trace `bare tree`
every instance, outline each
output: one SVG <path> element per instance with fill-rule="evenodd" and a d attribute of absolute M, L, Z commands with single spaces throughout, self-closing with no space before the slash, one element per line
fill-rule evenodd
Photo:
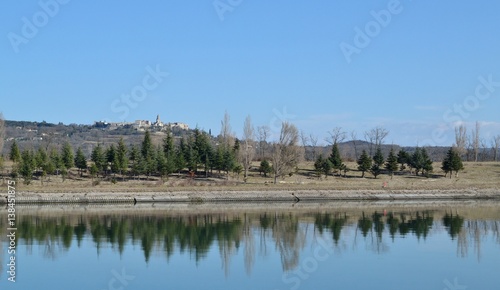
<path fill-rule="evenodd" d="M 494 161 L 498 161 L 498 152 L 500 148 L 500 135 L 496 135 L 498 136 L 494 136 L 492 141 L 493 155 L 493 159 Z"/>
<path fill-rule="evenodd" d="M 313 135 L 314 134 L 310 134 L 309 137 L 310 142 L 312 147 L 312 160 L 316 160 L 316 158 L 318 154 L 318 149 L 317 145 L 318 141 L 318 137 Z"/>
<path fill-rule="evenodd" d="M 474 161 L 477 162 L 478 160 L 479 151 L 480 143 L 480 123 L 478 122 L 476 122 L 475 128 L 472 133 L 472 143 L 474 155 Z"/>
<path fill-rule="evenodd" d="M 234 137 L 230 123 L 230 117 L 229 113 L 225 110 L 224 118 L 221 122 L 221 131 L 220 136 L 222 139 L 223 144 L 228 147 L 232 146 L 233 141 Z"/>
<path fill-rule="evenodd" d="M 466 154 L 467 138 L 467 132 L 466 128 L 463 124 L 459 125 L 461 126 L 455 127 L 455 143 L 457 150 L 461 157 L 462 157 Z"/>
<path fill-rule="evenodd" d="M 366 131 L 364 132 L 365 139 L 369 144 L 369 152 L 370 156 L 373 156 L 373 148 L 374 144 L 377 147 L 382 145 L 383 144 L 383 140 L 386 138 L 389 133 L 385 128 L 378 126 L 377 127 L 370 129 L 372 130 Z"/>
<path fill-rule="evenodd" d="M 243 155 L 244 175 L 244 180 L 246 183 L 248 176 L 248 171 L 251 165 L 254 155 L 255 151 L 254 140 L 255 131 L 253 126 L 251 122 L 251 117 L 247 116 L 244 123 L 243 138 L 243 147 L 244 147 L 242 151 L 244 156 Z"/>
<path fill-rule="evenodd" d="M 285 121 L 282 124 L 279 140 L 274 143 L 272 147 L 272 157 L 274 176 L 274 183 L 276 184 L 278 178 L 286 174 L 291 173 L 294 167 L 299 163 L 301 156 L 301 150 L 298 145 L 299 134 L 296 126 Z"/>
<path fill-rule="evenodd" d="M 350 134 L 352 142 L 353 142 L 354 147 L 355 159 L 353 160 L 358 160 L 357 147 L 356 141 L 357 139 L 357 134 L 353 129 Z"/>
<path fill-rule="evenodd" d="M 270 130 L 269 126 L 260 126 L 259 125 L 258 130 L 259 145 L 260 157 L 263 161 L 265 157 L 265 153 L 267 145 L 267 138 L 268 138 L 270 134 Z"/>
<path fill-rule="evenodd" d="M 480 147 L 481 151 L 479 155 L 480 157 L 479 159 L 482 161 L 487 161 L 489 158 L 488 146 L 486 140 L 482 139 L 480 141 Z"/>
<path fill-rule="evenodd" d="M 346 137 L 346 132 L 342 131 L 342 128 L 340 127 L 336 127 L 327 133 L 330 135 L 329 138 L 327 138 L 324 140 L 333 145 L 342 142 Z"/>
<path fill-rule="evenodd" d="M 303 149 L 304 157 L 306 160 L 310 160 L 309 159 L 310 154 L 308 154 L 307 149 L 308 144 L 309 140 L 308 136 L 306 134 L 302 129 L 300 132 L 300 136 L 301 144 Z"/>

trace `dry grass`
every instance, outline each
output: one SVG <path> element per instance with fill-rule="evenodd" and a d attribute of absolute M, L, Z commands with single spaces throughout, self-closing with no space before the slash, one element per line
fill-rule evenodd
<path fill-rule="evenodd" d="M 384 188 L 398 190 L 431 190 L 462 189 L 500 189 L 500 163 L 490 162 L 477 163 L 473 162 L 466 162 L 464 171 L 459 173 L 459 177 L 445 178 L 440 169 L 440 163 L 434 163 L 435 173 L 429 178 L 411 175 L 407 173 L 394 175 L 393 179 L 384 173 L 376 179 L 369 173 L 365 173 L 365 178 L 360 178 L 361 172 L 353 170 L 347 172 L 347 177 L 330 176 L 318 178 L 314 172 L 312 163 L 303 163 L 298 171 L 290 177 L 280 179 L 278 184 L 273 184 L 273 177 L 264 178 L 256 171 L 252 171 L 246 183 L 243 182 L 243 175 L 237 176 L 230 176 L 229 180 L 218 178 L 196 178 L 192 179 L 184 175 L 178 176 L 172 176 L 167 180 L 162 180 L 156 176 L 148 179 L 143 175 L 140 180 L 128 180 L 122 181 L 121 177 L 116 177 L 116 185 L 108 181 L 100 181 L 97 185 L 87 178 L 80 178 L 76 171 L 71 171 L 71 177 L 63 182 L 61 177 L 52 177 L 42 185 L 40 180 L 33 180 L 30 185 L 25 185 L 19 180 L 17 190 L 25 192 L 41 192 L 68 193 L 91 192 L 147 192 L 170 191 L 204 191 L 208 190 L 215 191 L 243 191 L 247 190 L 258 191 L 281 190 L 371 190 Z M 348 168 L 356 168 L 356 163 L 347 163 Z M 256 162 L 253 167 L 259 167 Z M 1 183 L 5 183 L 6 177 Z"/>

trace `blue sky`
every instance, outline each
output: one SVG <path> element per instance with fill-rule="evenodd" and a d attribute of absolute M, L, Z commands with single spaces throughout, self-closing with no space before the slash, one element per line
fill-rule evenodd
<path fill-rule="evenodd" d="M 500 2 L 491 0 L 467 1 L 347 1 L 320 0 L 314 1 L 183 0 L 105 1 L 51 0 L 31 1 L 4 0 L 0 4 L 0 109 L 6 119 L 90 124 L 97 120 L 122 121 L 153 120 L 159 113 L 163 121 L 178 121 L 218 133 L 225 110 L 231 115 L 231 125 L 237 135 L 241 135 L 245 117 L 250 114 L 255 126 L 268 125 L 276 134 L 280 120 L 292 121 L 300 129 L 324 139 L 332 128 L 341 127 L 347 132 L 356 131 L 361 140 L 364 131 L 381 125 L 391 131 L 385 142 L 407 145 L 452 145 L 454 136 L 452 127 L 463 121 L 472 129 L 473 122 L 481 121 L 484 140 L 500 133 L 500 36 Z"/>

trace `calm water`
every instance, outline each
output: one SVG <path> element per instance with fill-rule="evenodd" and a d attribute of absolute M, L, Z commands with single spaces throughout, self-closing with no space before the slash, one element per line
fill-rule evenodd
<path fill-rule="evenodd" d="M 1 210 L 2 243 L 0 289 L 301 289 L 434 289 L 439 290 L 484 289 L 500 289 L 500 203 L 489 202 L 426 203 L 356 203 L 282 204 L 273 205 L 259 204 L 142 205 L 132 206 L 88 206 L 17 207 L 16 258 L 16 283 L 7 281 L 9 259 L 7 233 L 7 211 Z"/>

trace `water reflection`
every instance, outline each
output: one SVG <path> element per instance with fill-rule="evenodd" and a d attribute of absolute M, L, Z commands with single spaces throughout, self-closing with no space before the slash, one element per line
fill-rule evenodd
<path fill-rule="evenodd" d="M 457 244 L 457 255 L 465 258 L 472 247 L 479 260 L 481 256 L 481 245 L 483 240 L 493 238 L 500 246 L 500 218 L 480 217 L 481 209 L 469 212 L 469 216 L 448 209 L 414 210 L 388 208 L 368 210 L 348 209 L 344 210 L 298 211 L 291 210 L 220 213 L 196 213 L 157 211 L 153 213 L 128 213 L 124 212 L 105 214 L 101 213 L 60 216 L 24 213 L 18 216 L 18 237 L 20 244 L 29 249 L 34 246 L 44 247 L 43 256 L 49 259 L 55 259 L 72 247 L 81 247 L 83 241 L 87 239 L 92 241 L 98 255 L 103 248 L 113 248 L 119 255 L 123 255 L 127 244 L 140 245 L 146 262 L 150 261 L 152 255 L 164 255 L 167 260 L 175 253 L 187 253 L 198 263 L 204 259 L 212 247 L 218 248 L 225 273 L 229 274 L 230 259 L 242 248 L 246 273 L 251 274 L 257 255 L 266 256 L 272 251 L 278 252 L 281 259 L 281 266 L 284 271 L 290 271 L 297 268 L 308 236 L 330 237 L 332 244 L 340 251 L 347 249 L 341 245 L 356 247 L 356 239 L 351 240 L 352 232 L 356 238 L 359 232 L 362 238 L 369 241 L 368 246 L 379 254 L 386 253 L 399 239 L 411 236 L 424 241 L 434 235 L 445 232 Z M 270 245 L 274 245 L 274 249 L 269 249 Z"/>

